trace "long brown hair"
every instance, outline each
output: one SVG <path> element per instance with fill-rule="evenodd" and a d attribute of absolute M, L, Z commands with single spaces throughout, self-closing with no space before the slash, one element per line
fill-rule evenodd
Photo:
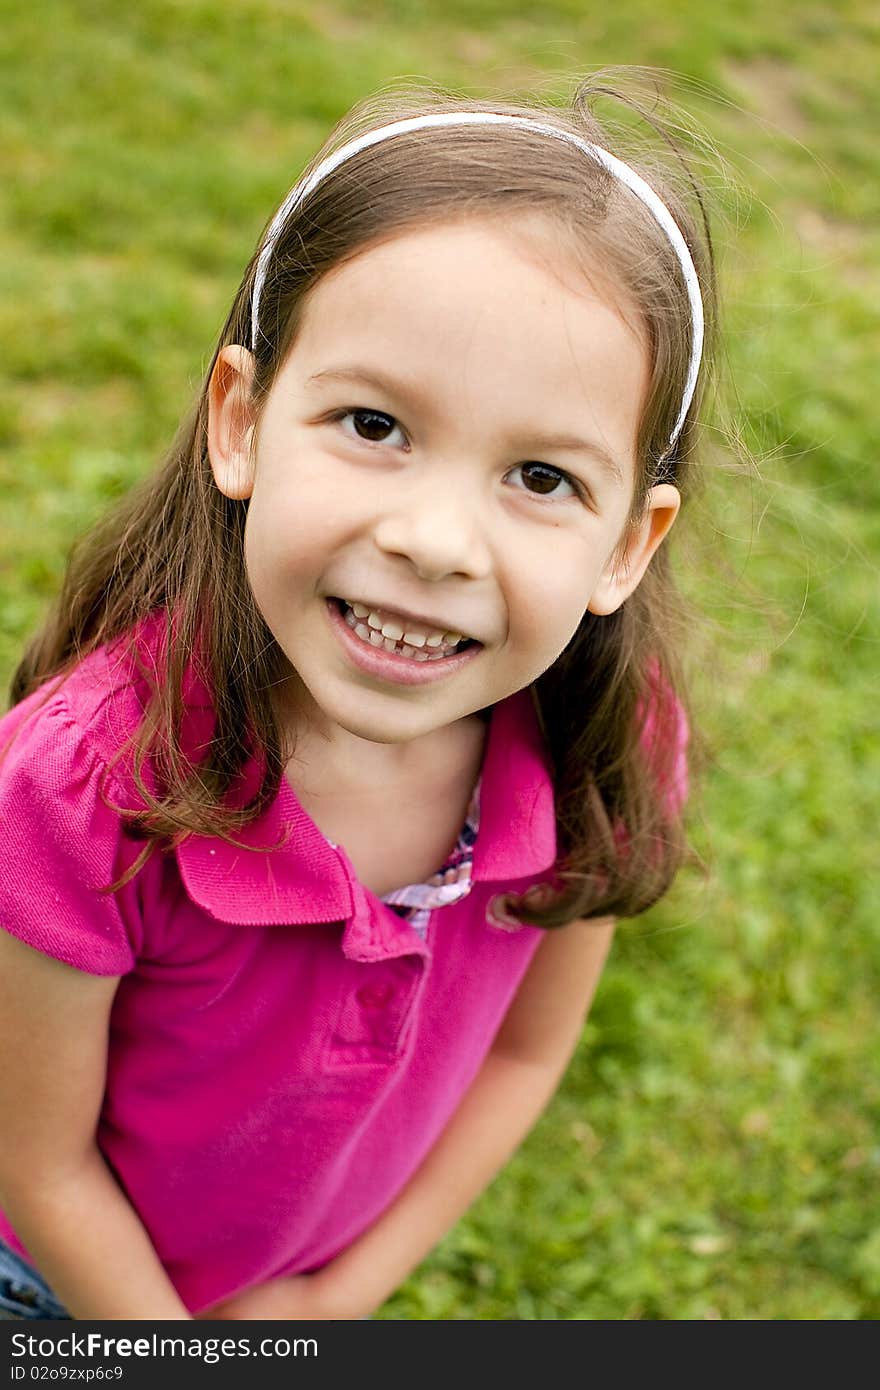
<path fill-rule="evenodd" d="M 641 203 L 613 176 L 569 143 L 511 124 L 432 128 L 398 135 L 343 161 L 288 219 L 278 240 L 262 292 L 254 390 L 258 408 L 293 343 L 307 293 L 334 267 L 407 228 L 464 216 L 490 218 L 537 211 L 556 228 L 566 251 L 607 266 L 610 278 L 638 308 L 649 343 L 652 372 L 638 437 L 634 521 L 653 482 L 670 481 L 688 495 L 715 322 L 714 262 L 702 194 L 666 128 L 640 154 L 598 122 L 596 98 L 618 95 L 596 78 L 578 83 L 567 106 L 470 100 L 427 85 L 399 84 L 359 104 L 339 123 L 308 169 L 357 134 L 403 117 L 432 112 L 482 110 L 535 117 L 620 154 L 648 180 L 669 207 L 689 246 L 701 282 L 708 332 L 700 387 L 672 452 L 667 448 L 685 387 L 692 321 L 680 266 L 668 240 Z M 132 878 L 152 851 L 195 833 L 231 838 L 275 799 L 289 754 L 272 690 L 284 680 L 286 660 L 253 601 L 242 552 L 247 502 L 229 499 L 215 486 L 207 453 L 207 389 L 218 353 L 226 344 L 249 344 L 255 256 L 243 277 L 195 406 L 162 467 L 134 488 L 73 548 L 61 593 L 13 676 L 10 699 L 16 703 L 102 645 L 134 633 L 142 620 L 165 614 L 161 672 L 149 678 L 150 694 L 129 752 L 142 806 L 121 810 L 132 832 L 148 841 L 135 865 L 106 892 Z M 673 796 L 678 730 L 689 707 L 679 660 L 685 616 L 664 544 L 633 594 L 610 616 L 585 615 L 570 645 L 532 689 L 552 759 L 560 857 L 553 889 L 508 899 L 508 910 L 521 920 L 550 928 L 578 917 L 637 914 L 665 893 L 687 850 L 681 811 Z M 213 704 L 216 735 L 197 763 L 184 753 L 181 741 L 187 675 L 195 658 Z M 230 795 L 246 762 L 257 755 L 261 773 L 259 788 L 243 805 Z"/>

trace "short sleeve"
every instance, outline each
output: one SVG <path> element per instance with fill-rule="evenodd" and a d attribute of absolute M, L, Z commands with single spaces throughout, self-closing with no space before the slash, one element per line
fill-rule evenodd
<path fill-rule="evenodd" d="M 0 723 L 0 926 L 34 948 L 86 972 L 99 975 L 122 975 L 135 964 L 138 930 L 127 898 L 125 912 L 115 894 L 101 894 L 100 889 L 116 879 L 126 866 L 120 861 L 123 822 L 101 797 L 106 767 L 58 694 L 46 701 L 44 690 L 13 709 Z"/>

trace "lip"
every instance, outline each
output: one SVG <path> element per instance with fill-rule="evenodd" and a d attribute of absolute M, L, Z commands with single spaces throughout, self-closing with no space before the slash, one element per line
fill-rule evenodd
<path fill-rule="evenodd" d="M 376 603 L 372 603 L 360 598 L 350 600 L 340 595 L 348 604 L 360 603 L 369 608 L 398 619 L 410 628 L 416 627 L 436 631 L 459 633 L 471 640 L 478 640 L 462 627 L 409 611 L 399 610 L 392 606 Z"/>
<path fill-rule="evenodd" d="M 364 673 L 382 681 L 400 685 L 422 685 L 434 683 L 457 673 L 480 653 L 482 647 L 478 644 L 438 661 L 418 662 L 411 658 L 370 646 L 357 637 L 345 621 L 335 601 L 327 599 L 325 605 L 328 619 L 336 637 L 352 664 Z"/>

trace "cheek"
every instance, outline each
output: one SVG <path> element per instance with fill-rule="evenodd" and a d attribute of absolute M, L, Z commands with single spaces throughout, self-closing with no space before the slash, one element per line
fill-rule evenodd
<path fill-rule="evenodd" d="M 299 573 L 310 573 L 326 549 L 328 516 L 326 504 L 316 513 L 314 491 L 297 485 L 293 479 L 288 479 L 283 486 L 270 486 L 268 480 L 259 481 L 250 500 L 245 530 L 244 547 L 246 567 L 253 584 L 259 579 L 263 582 L 282 577 L 293 578 Z"/>
<path fill-rule="evenodd" d="M 545 660 L 554 661 L 573 636 L 587 608 L 597 574 L 597 565 L 576 546 L 574 554 L 565 554 L 566 547 L 558 547 L 556 555 L 528 574 L 519 569 L 514 579 L 508 607 L 510 618 L 510 640 L 515 647 L 536 652 Z"/>

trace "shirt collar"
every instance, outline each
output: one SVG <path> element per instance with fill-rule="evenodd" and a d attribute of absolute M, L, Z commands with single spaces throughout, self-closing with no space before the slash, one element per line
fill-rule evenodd
<path fill-rule="evenodd" d="M 298 801 L 290 784 L 283 778 L 277 797 L 263 815 L 237 832 L 238 839 L 255 850 L 241 848 L 214 837 L 191 835 L 175 849 L 186 894 L 212 917 L 231 924 L 261 926 L 344 921 L 343 950 L 355 959 L 369 960 L 407 953 L 428 953 L 418 935 L 362 886 L 343 848 L 332 846 Z M 480 827 L 474 851 L 473 882 L 514 881 L 547 872 L 556 860 L 554 800 L 546 749 L 528 689 L 508 697 L 492 709 L 482 771 Z"/>

